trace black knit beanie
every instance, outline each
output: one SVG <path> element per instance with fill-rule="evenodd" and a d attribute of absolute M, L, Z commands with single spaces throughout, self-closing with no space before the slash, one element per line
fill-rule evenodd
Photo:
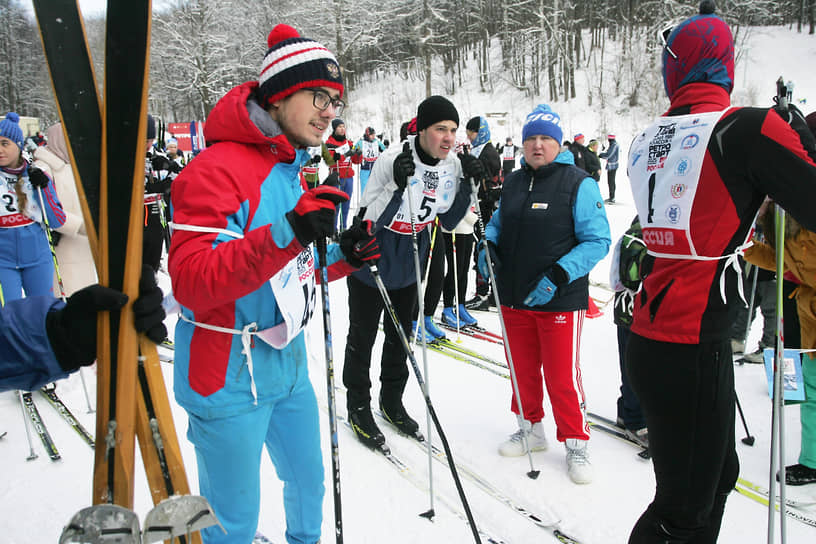
<path fill-rule="evenodd" d="M 478 132 L 480 127 L 481 119 L 479 116 L 475 116 L 468 121 L 466 125 L 466 130 L 473 132 Z"/>
<path fill-rule="evenodd" d="M 419 104 L 417 111 L 417 121 L 416 125 L 417 133 L 434 124 L 443 121 L 450 120 L 455 122 L 458 127 L 459 123 L 459 117 L 455 106 L 447 99 L 437 94 L 426 99 Z"/>

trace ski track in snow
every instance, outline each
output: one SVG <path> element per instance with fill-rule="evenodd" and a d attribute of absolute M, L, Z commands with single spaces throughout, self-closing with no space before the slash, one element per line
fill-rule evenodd
<path fill-rule="evenodd" d="M 545 426 L 551 450 L 533 454 L 535 469 L 542 471 L 537 480 L 528 479 L 529 458 L 500 458 L 496 446 L 517 428 L 510 408 L 510 383 L 505 379 L 429 350 L 428 355 L 430 396 L 455 456 L 529 510 L 561 520 L 561 530 L 585 544 L 624 543 L 634 523 L 653 497 L 654 479 L 651 464 L 636 457 L 637 449 L 601 433 L 593 433 L 589 448 L 596 475 L 593 483 L 579 487 L 567 478 L 564 447 L 555 440 L 555 426 L 545 397 Z M 16 394 L 2 393 L 0 399 L 4 438 L 0 439 L 0 466 L 4 467 L 4 484 L 0 489 L 0 544 L 53 543 L 74 512 L 90 504 L 93 452 L 40 395 L 33 398 L 63 458 L 50 462 L 35 434 L 31 434 L 38 460 L 25 461 L 29 451 Z M 471 529 L 436 500 L 434 522 L 418 517 L 430 506 L 429 496 L 398 475 L 387 460 L 363 447 L 340 425 L 339 437 L 344 538 L 349 543 L 472 543 Z M 796 79 L 795 96 L 816 98 L 816 75 L 802 71 L 801 57 L 815 58 L 816 39 L 782 29 L 756 28 L 749 38 L 748 65 L 737 65 L 735 94 L 757 88 L 763 104 L 769 104 L 777 76 Z M 736 387 L 751 433 L 757 438 L 753 448 L 741 443 L 744 431 L 738 415 L 735 428 L 742 477 L 768 488 L 771 412 L 763 368 L 759 365 L 735 366 Z M 581 365 L 588 410 L 614 418 L 619 379 L 616 338 L 609 305 L 601 318 L 585 320 L 581 346 Z M 557 541 L 549 532 L 530 523 L 462 478 L 477 523 L 509 544 Z M 733 492 L 727 503 L 720 543 L 765 542 L 767 508 Z M 275 543 L 285 543 L 281 485 L 267 456 L 262 461 L 262 499 L 259 529 Z M 348 320 L 344 280 L 330 284 L 335 381 L 340 385 Z M 322 404 L 326 399 L 322 321 L 319 303 L 308 331 L 311 381 Z M 589 136 L 601 132 L 599 122 L 580 99 L 554 106 L 566 122 L 565 139 L 579 129 Z M 191 489 L 198 489 L 194 451 L 186 438 L 186 414 L 172 400 L 172 365 L 162 364 Z M 614 241 L 624 232 L 635 212 L 624 170 L 619 171 L 617 204 L 606 207 Z M 396 455 L 410 465 L 412 472 L 427 482 L 428 456 L 384 423 L 381 427 Z M 76 374 L 58 385 L 59 395 L 88 430 L 95 429 L 95 414 L 88 413 L 80 378 Z M 364 126 L 383 127 L 377 87 L 356 91 L 355 100 L 371 117 L 357 119 L 351 110 L 346 123 L 354 135 Z M 323 542 L 333 542 L 334 510 L 331 491 L 331 460 L 327 417 L 320 415 L 327 492 L 324 503 Z M 463 119 L 499 108 L 497 96 L 480 95 L 470 87 L 453 97 Z M 785 407 L 785 464 L 797 463 L 800 435 L 798 406 Z M 439 447 L 439 437 L 425 429 L 424 401 L 412 372 L 405 395 L 405 406 Z M 449 470 L 434 460 L 432 467 L 435 491 L 460 508 Z M 152 507 L 137 447 L 136 451 L 135 508 L 142 517 Z M 624 157 L 636 126 L 628 114 L 613 120 Z M 788 543 L 814 542 L 816 530 L 787 519 Z M 501 346 L 461 336 L 462 344 L 503 360 Z M 381 334 L 372 355 L 372 397 L 377 399 Z M 608 284 L 609 255 L 591 272 L 591 280 Z M 496 313 L 475 312 L 480 324 L 495 332 L 500 330 Z M 788 489 L 788 498 L 816 499 L 816 486 Z M 493 141 L 503 143 L 505 133 L 520 133 L 520 126 L 515 130 L 494 127 Z M 93 399 L 96 379 L 93 368 L 82 370 Z M 761 320 L 754 323 L 747 346 L 752 350 L 760 335 Z M 610 294 L 593 286 L 589 292 L 604 301 Z M 170 280 L 160 273 L 160 285 L 166 292 Z M 175 317 L 169 317 L 167 323 L 172 337 Z M 423 367 L 422 350 L 416 349 L 417 362 Z M 605 173 L 599 185 L 606 197 Z M 779 51 L 794 51 L 797 55 L 778 55 Z M 799 104 L 806 115 L 813 107 Z M 345 398 L 338 398 L 338 407 L 345 407 Z M 575 81 L 585 87 L 585 77 Z M 456 342 L 454 331 L 447 336 Z"/>

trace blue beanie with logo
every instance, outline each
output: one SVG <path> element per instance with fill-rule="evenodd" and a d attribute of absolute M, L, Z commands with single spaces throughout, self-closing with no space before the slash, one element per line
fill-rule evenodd
<path fill-rule="evenodd" d="M 562 140 L 562 132 L 560 116 L 549 108 L 548 104 L 540 104 L 526 117 L 522 132 L 522 141 L 526 141 L 530 137 L 540 135 L 551 137 L 560 144 Z"/>
<path fill-rule="evenodd" d="M 22 150 L 24 146 L 24 141 L 22 129 L 19 125 L 19 115 L 14 112 L 8 112 L 4 119 L 0 123 L 0 137 L 5 137 L 12 141 Z"/>

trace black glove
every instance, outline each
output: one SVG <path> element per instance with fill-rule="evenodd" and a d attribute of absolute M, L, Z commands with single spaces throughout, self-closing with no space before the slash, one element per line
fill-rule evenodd
<path fill-rule="evenodd" d="M 327 185 L 321 185 L 302 194 L 293 210 L 286 213 L 286 217 L 290 224 L 299 243 L 305 247 L 315 240 L 329 236 L 334 233 L 335 211 L 337 205 L 348 200 L 348 195 L 337 188 Z"/>
<path fill-rule="evenodd" d="M 137 331 L 142 332 L 152 341 L 157 344 L 161 343 L 167 336 L 167 330 L 163 322 L 166 315 L 162 306 L 163 294 L 161 290 L 157 285 L 154 272 L 150 265 L 143 264 L 139 287 L 139 297 L 133 302 L 133 310 L 135 318 L 135 327 Z"/>
<path fill-rule="evenodd" d="M 460 153 L 458 156 L 462 166 L 464 177 L 472 179 L 475 184 L 481 184 L 481 181 L 486 177 L 486 173 L 483 164 L 477 157 L 468 154 Z"/>
<path fill-rule="evenodd" d="M 28 177 L 30 182 L 34 188 L 45 188 L 48 184 L 50 182 L 50 178 L 40 169 L 36 167 L 32 166 L 28 168 Z"/>
<path fill-rule="evenodd" d="M 334 151 L 332 153 L 333 160 L 336 162 L 339 162 L 341 158 L 341 156 L 338 152 Z"/>
<path fill-rule="evenodd" d="M 340 187 L 340 181 L 337 172 L 332 172 L 323 180 L 323 185 L 327 185 L 333 187 Z"/>
<path fill-rule="evenodd" d="M 53 247 L 57 247 L 63 235 L 59 231 L 52 229 L 50 229 L 51 242 L 52 242 Z"/>
<path fill-rule="evenodd" d="M 170 161 L 166 156 L 158 155 L 153 157 L 151 161 L 151 166 L 154 171 L 162 171 L 160 170 L 170 171 L 172 167 L 171 165 L 172 161 Z"/>
<path fill-rule="evenodd" d="M 808 154 L 816 160 L 816 138 L 810 130 L 802 113 L 794 104 L 789 104 L 787 110 L 778 106 L 774 108 L 783 120 L 787 121 L 793 130 L 799 135 L 800 141 Z"/>
<path fill-rule="evenodd" d="M 404 144 L 402 153 L 398 154 L 395 159 L 393 165 L 393 174 L 394 180 L 399 190 L 403 191 L 407 185 L 407 181 L 415 173 L 415 165 L 412 152 L 409 144 L 406 140 Z"/>
<path fill-rule="evenodd" d="M 309 164 L 315 165 L 320 163 L 322 158 L 320 155 L 316 155 L 309 160 Z"/>
<path fill-rule="evenodd" d="M 123 293 L 100 285 L 94 284 L 78 291 L 69 297 L 64 308 L 49 312 L 45 321 L 47 336 L 61 368 L 68 373 L 81 367 L 92 364 L 96 360 L 97 320 L 97 312 L 117 310 L 126 304 L 128 297 Z"/>
<path fill-rule="evenodd" d="M 340 236 L 340 248 L 344 255 L 347 262 L 356 268 L 359 268 L 366 264 L 372 265 L 376 264 L 381 255 L 378 242 L 373 232 L 374 228 L 374 223 L 370 220 L 362 220 L 358 217 L 355 217 L 351 227 L 343 232 Z"/>

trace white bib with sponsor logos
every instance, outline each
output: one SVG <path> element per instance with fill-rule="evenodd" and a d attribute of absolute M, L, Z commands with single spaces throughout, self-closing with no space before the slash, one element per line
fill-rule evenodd
<path fill-rule="evenodd" d="M 37 221 L 42 221 L 42 214 L 39 207 L 36 202 L 31 184 L 24 177 L 19 180 L 16 175 L 0 172 L 2 183 L 0 187 L 2 203 L 0 203 L 0 227 L 6 228 L 23 226 L 31 224 Z M 26 210 L 20 210 L 18 197 L 16 189 L 17 183 L 22 183 L 23 191 L 26 197 Z"/>
<path fill-rule="evenodd" d="M 723 111 L 700 114 L 666 117 L 659 120 L 636 138 L 630 151 L 628 173 L 643 231 L 643 238 L 651 255 L 669 258 L 718 258 L 722 257 L 700 255 L 694 246 L 690 230 L 691 213 L 699 181 L 707 146 L 713 130 Z"/>
<path fill-rule="evenodd" d="M 505 145 L 503 149 L 503 160 L 508 161 L 510 160 L 514 160 L 515 156 L 515 146 L 513 145 Z"/>
<path fill-rule="evenodd" d="M 443 213 L 450 209 L 456 194 L 456 164 L 445 160 L 440 166 L 432 167 L 422 164 L 417 164 L 414 175 L 410 178 L 400 207 L 387 228 L 395 232 L 406 234 L 411 234 L 411 223 L 410 210 L 408 198 L 412 198 L 411 203 L 415 217 L 416 232 L 419 232 L 433 221 L 439 213 Z"/>
<path fill-rule="evenodd" d="M 269 280 L 284 321 L 276 326 L 259 332 L 259 336 L 276 349 L 280 349 L 284 347 L 295 338 L 311 319 L 315 306 L 315 276 L 314 271 L 315 265 L 313 252 L 310 245 L 293 259 Z"/>
<path fill-rule="evenodd" d="M 374 140 L 370 141 L 363 139 L 361 143 L 361 149 L 363 157 L 366 162 L 375 162 L 380 154 L 380 147 L 378 141 Z"/>

